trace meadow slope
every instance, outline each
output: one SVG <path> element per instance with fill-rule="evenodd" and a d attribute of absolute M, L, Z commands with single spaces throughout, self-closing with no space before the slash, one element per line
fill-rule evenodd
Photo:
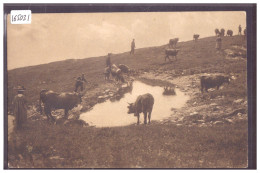
<path fill-rule="evenodd" d="M 247 47 L 244 36 L 235 36 L 231 37 L 223 37 L 223 51 L 215 52 L 215 37 L 202 38 L 197 41 L 179 42 L 176 47 L 180 50 L 176 61 L 166 62 L 164 60 L 166 45 L 155 47 L 137 49 L 135 55 L 131 55 L 127 52 L 119 54 L 112 54 L 111 62 L 117 64 L 125 64 L 135 71 L 128 79 L 140 80 L 148 84 L 162 86 L 173 84 L 191 97 L 184 107 L 178 110 L 172 109 L 172 117 L 164 121 L 154 121 L 149 125 L 133 125 L 122 127 L 98 128 L 76 121 L 80 113 L 90 110 L 93 106 L 99 102 L 98 96 L 102 95 L 108 89 L 116 93 L 121 85 L 112 80 L 105 82 L 103 74 L 106 56 L 81 59 L 74 59 L 35 66 L 16 69 L 8 71 L 8 114 L 12 116 L 11 102 L 15 92 L 13 88 L 19 84 L 24 85 L 27 89 L 25 93 L 28 99 L 28 122 L 24 130 L 10 133 L 10 138 L 8 142 L 8 162 L 10 168 L 150 168 L 247 168 L 247 132 L 247 65 L 246 57 L 228 57 L 227 50 L 238 52 Z M 76 117 L 75 121 L 67 122 L 57 118 L 64 112 L 60 111 L 54 112 L 58 121 L 56 125 L 47 121 L 38 111 L 39 92 L 43 89 L 49 89 L 59 92 L 73 92 L 75 85 L 75 78 L 84 73 L 88 82 L 85 88 L 81 110 L 70 111 L 70 115 Z M 225 85 L 219 90 L 212 90 L 207 93 L 201 93 L 199 80 L 201 75 L 219 74 L 228 75 L 233 78 L 229 85 Z"/>

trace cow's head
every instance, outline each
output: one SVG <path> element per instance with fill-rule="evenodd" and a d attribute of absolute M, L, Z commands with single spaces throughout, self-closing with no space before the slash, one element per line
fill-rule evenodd
<path fill-rule="evenodd" d="M 134 103 L 127 103 L 130 105 L 127 106 L 128 110 L 128 114 L 135 113 L 136 112 L 135 108 Z"/>

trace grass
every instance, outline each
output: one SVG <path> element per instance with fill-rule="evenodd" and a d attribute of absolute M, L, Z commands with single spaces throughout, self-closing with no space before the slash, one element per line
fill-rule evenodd
<path fill-rule="evenodd" d="M 167 124 L 163 125 L 159 124 L 146 125 L 111 128 L 91 128 L 93 127 L 80 128 L 76 126 L 64 127 L 64 125 L 53 126 L 44 122 L 29 125 L 30 129 L 23 131 L 28 135 L 19 142 L 24 146 L 31 145 L 33 148 L 30 154 L 34 156 L 34 166 L 29 160 L 25 160 L 11 164 L 14 166 L 27 167 L 62 168 L 135 168 L 139 167 L 146 168 L 242 168 L 247 166 L 247 122 L 241 121 L 236 124 L 227 124 L 219 126 L 207 127 L 189 126 L 178 126 L 171 124 Z M 64 159 L 50 159 L 48 159 L 52 156 L 58 156 Z M 36 157 L 37 153 L 41 156 L 37 159 Z"/>

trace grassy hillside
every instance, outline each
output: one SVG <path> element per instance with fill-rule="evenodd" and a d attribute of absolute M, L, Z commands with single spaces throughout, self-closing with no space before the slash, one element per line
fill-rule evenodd
<path fill-rule="evenodd" d="M 113 55 L 111 59 L 112 63 L 119 64 L 125 64 L 136 70 L 151 70 L 155 69 L 168 70 L 175 70 L 177 74 L 181 74 L 184 70 L 188 69 L 193 73 L 210 72 L 208 71 L 217 72 L 224 72 L 228 73 L 235 72 L 241 72 L 246 70 L 246 65 L 241 67 L 241 62 L 231 62 L 224 59 L 224 55 L 220 54 L 216 54 L 215 45 L 215 37 L 210 37 L 201 39 L 197 42 L 192 41 L 184 42 L 180 42 L 177 46 L 180 51 L 178 57 L 178 62 L 168 63 L 164 63 L 164 49 L 167 47 L 165 46 L 137 49 L 135 55 L 131 56 L 129 52 Z M 29 102 L 31 104 L 35 103 L 39 97 L 39 92 L 43 89 L 49 89 L 60 92 L 74 91 L 75 78 L 84 73 L 88 81 L 92 84 L 101 84 L 105 83 L 103 74 L 106 56 L 103 57 L 99 57 L 75 60 L 60 61 L 42 65 L 21 68 L 8 71 L 8 97 L 10 102 L 14 95 L 13 87 L 17 86 L 18 84 L 23 85 L 27 88 L 26 94 Z M 234 37 L 223 37 L 223 49 L 230 47 L 232 45 L 245 45 L 245 41 L 243 37 L 236 36 Z M 237 68 L 229 68 L 234 65 L 239 67 Z"/>
<path fill-rule="evenodd" d="M 112 55 L 111 62 L 117 64 L 125 64 L 136 71 L 132 78 L 139 79 L 149 84 L 163 86 L 169 83 L 175 85 L 191 98 L 182 109 L 172 109 L 173 116 L 164 121 L 154 121 L 149 125 L 132 125 L 123 127 L 99 128 L 84 125 L 79 121 L 66 123 L 58 118 L 56 125 L 49 122 L 32 107 L 28 110 L 29 119 L 24 130 L 12 133 L 8 145 L 8 162 L 10 168 L 148 168 L 247 168 L 248 139 L 247 110 L 247 88 L 246 83 L 247 77 L 246 58 L 237 59 L 227 58 L 226 49 L 234 49 L 235 46 L 246 47 L 246 39 L 242 36 L 222 37 L 222 52 L 215 52 L 215 37 L 202 38 L 197 41 L 179 42 L 176 47 L 180 50 L 176 61 L 164 62 L 164 55 L 165 46 L 137 49 L 135 55 L 130 55 L 129 52 Z M 114 91 L 119 86 L 113 81 L 105 81 L 103 74 L 106 56 L 76 60 L 68 60 L 35 66 L 16 69 L 8 71 L 8 99 L 9 107 L 14 94 L 13 86 L 24 85 L 27 89 L 25 93 L 30 105 L 37 105 L 41 89 L 50 89 L 58 92 L 73 91 L 76 77 L 84 73 L 88 82 L 83 99 L 83 111 L 87 111 L 94 105 L 98 103 L 97 97 L 107 89 Z M 234 78 L 229 85 L 225 85 L 219 90 L 213 90 L 207 93 L 200 93 L 199 77 L 205 73 L 230 75 Z M 61 114 L 57 110 L 55 114 Z M 76 114 L 74 111 L 69 114 Z"/>

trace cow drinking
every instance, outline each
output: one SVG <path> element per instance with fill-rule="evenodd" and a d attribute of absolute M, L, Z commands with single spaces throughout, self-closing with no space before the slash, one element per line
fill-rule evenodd
<path fill-rule="evenodd" d="M 151 113 L 153 108 L 154 102 L 154 98 L 151 94 L 147 93 L 148 94 L 140 95 L 138 96 L 135 102 L 136 103 L 130 103 L 128 107 L 128 114 L 134 113 L 134 116 L 138 117 L 137 118 L 137 124 L 139 124 L 140 113 L 142 113 L 143 111 L 144 117 L 144 124 L 147 124 L 147 112 L 148 114 L 148 119 L 150 124 L 151 117 Z"/>
<path fill-rule="evenodd" d="M 219 75 L 217 76 L 201 76 L 201 80 L 200 78 L 201 84 L 201 92 L 203 92 L 204 88 L 207 93 L 209 88 L 213 88 L 217 87 L 218 90 L 219 88 L 222 84 L 227 83 L 229 84 L 230 80 L 230 78 L 225 76 Z"/>
<path fill-rule="evenodd" d="M 81 98 L 81 94 L 77 93 L 57 93 L 50 90 L 42 90 L 40 93 L 40 112 L 42 113 L 41 101 L 43 103 L 44 107 L 44 112 L 48 119 L 50 118 L 54 121 L 55 121 L 52 115 L 51 116 L 51 111 L 57 109 L 64 109 L 65 114 L 65 118 L 68 118 L 68 111 L 72 109 L 78 105 L 82 101 Z"/>

